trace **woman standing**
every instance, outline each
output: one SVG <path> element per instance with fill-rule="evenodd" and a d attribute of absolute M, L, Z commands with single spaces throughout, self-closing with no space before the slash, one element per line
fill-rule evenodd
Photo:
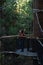
<path fill-rule="evenodd" d="M 23 49 L 21 51 L 23 52 L 24 51 L 24 47 L 25 35 L 24 30 L 20 30 L 19 33 L 19 48 Z"/>

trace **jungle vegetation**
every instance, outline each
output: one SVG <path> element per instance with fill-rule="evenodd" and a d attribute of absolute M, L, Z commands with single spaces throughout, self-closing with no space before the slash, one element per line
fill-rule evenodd
<path fill-rule="evenodd" d="M 21 29 L 25 29 L 26 30 L 26 34 L 30 34 L 33 33 L 33 17 L 32 4 L 32 0 L 4 0 L 4 3 L 3 1 L 1 8 L 2 6 L 1 10 L 2 8 L 2 14 L 1 12 L 2 17 L 0 19 L 0 34 L 7 34 L 11 35 L 18 34 L 18 31 Z M 4 30 L 3 31 L 3 29 L 4 29 Z"/>

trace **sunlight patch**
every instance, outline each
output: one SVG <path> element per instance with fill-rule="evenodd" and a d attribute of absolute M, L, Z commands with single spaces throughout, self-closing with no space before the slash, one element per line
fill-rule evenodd
<path fill-rule="evenodd" d="M 17 6 L 17 12 L 21 12 L 22 11 L 22 7 L 25 6 L 26 6 L 26 4 L 31 0 L 16 0 Z"/>

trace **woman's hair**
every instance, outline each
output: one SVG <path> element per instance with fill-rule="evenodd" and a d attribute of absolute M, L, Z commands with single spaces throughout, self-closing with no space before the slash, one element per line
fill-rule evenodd
<path fill-rule="evenodd" d="M 22 33 L 25 31 L 21 30 L 21 34 Z"/>

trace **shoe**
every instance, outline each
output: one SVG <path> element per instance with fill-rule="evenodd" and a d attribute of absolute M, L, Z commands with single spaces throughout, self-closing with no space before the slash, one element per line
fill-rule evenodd
<path fill-rule="evenodd" d="M 21 52 L 24 52 L 24 50 L 21 50 Z"/>
<path fill-rule="evenodd" d="M 29 49 L 26 50 L 29 51 Z"/>

